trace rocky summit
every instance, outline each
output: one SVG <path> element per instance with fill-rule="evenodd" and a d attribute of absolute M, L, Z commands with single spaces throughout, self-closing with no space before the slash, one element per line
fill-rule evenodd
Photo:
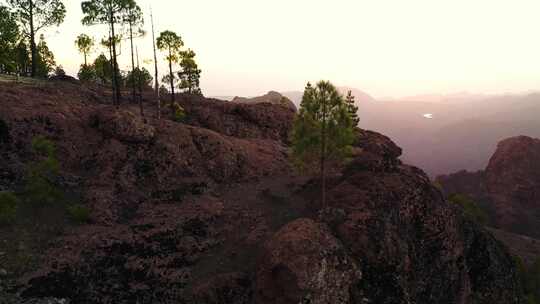
<path fill-rule="evenodd" d="M 449 203 L 421 170 L 400 162 L 401 149 L 388 138 L 373 131 L 358 130 L 352 160 L 328 179 L 328 206 L 320 207 L 317 180 L 294 172 L 288 159 L 288 138 L 295 112 L 290 108 L 266 103 L 232 103 L 180 94 L 177 99 L 187 114 L 182 123 L 169 119 L 165 111 L 162 121 L 157 121 L 150 91 L 144 99 L 145 117 L 141 116 L 136 105 L 124 104 L 118 109 L 106 103 L 111 94 L 98 87 L 56 81 L 39 86 L 27 84 L 0 85 L 0 189 L 17 192 L 24 183 L 26 168 L 34 160 L 31 141 L 41 135 L 54 143 L 60 168 L 56 182 L 75 200 L 89 209 L 89 220 L 82 224 L 64 223 L 59 232 L 42 236 L 46 240 L 25 246 L 36 262 L 16 273 L 8 266 L 10 284 L 1 283 L 0 295 L 23 303 L 55 298 L 60 303 L 223 303 L 242 304 L 351 303 L 478 303 L 493 304 L 524 303 L 513 261 L 506 248 L 481 227 L 465 218 L 457 208 Z M 24 243 L 13 235 L 17 230 L 5 228 L 1 233 L 2 240 Z M 2 256 L 0 261 L 16 261 Z M 13 252 L 23 251 L 19 245 Z"/>
<path fill-rule="evenodd" d="M 502 140 L 498 145 L 485 170 L 473 173 L 464 171 L 450 175 L 437 178 L 447 193 L 462 193 L 470 196 L 482 203 L 491 214 L 494 226 L 504 230 L 540 239 L 540 140 L 525 136 L 519 136 Z"/>

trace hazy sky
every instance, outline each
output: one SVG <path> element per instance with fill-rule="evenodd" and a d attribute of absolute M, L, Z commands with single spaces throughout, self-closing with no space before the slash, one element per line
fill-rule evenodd
<path fill-rule="evenodd" d="M 199 64 L 203 71 L 201 85 L 205 95 L 256 95 L 271 90 L 301 90 L 308 80 L 329 79 L 337 85 L 357 87 L 375 96 L 401 96 L 429 93 L 447 93 L 461 91 L 484 93 L 520 92 L 540 89 L 540 0 L 238 0 L 196 0 L 184 1 L 162 0 L 138 0 L 140 6 L 147 11 L 152 4 L 157 31 L 172 30 L 182 35 L 187 47 L 196 50 Z M 68 10 L 66 21 L 57 30 L 47 31 L 47 39 L 60 64 L 70 73 L 75 73 L 83 59 L 72 42 L 79 33 L 84 32 L 100 38 L 107 32 L 101 27 L 81 27 L 80 0 L 64 0 Z M 143 59 L 152 59 L 150 35 L 137 41 Z M 124 42 L 120 61 L 122 70 L 128 68 L 128 43 Z M 145 22 L 149 30 L 150 20 L 148 15 Z"/>

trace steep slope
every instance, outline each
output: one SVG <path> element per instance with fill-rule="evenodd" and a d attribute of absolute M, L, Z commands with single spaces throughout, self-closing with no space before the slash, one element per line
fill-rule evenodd
<path fill-rule="evenodd" d="M 53 297 L 70 299 L 74 303 L 327 303 L 521 303 L 522 299 L 512 260 L 505 248 L 486 231 L 462 218 L 461 213 L 445 201 L 423 172 L 400 162 L 401 149 L 385 136 L 374 132 L 359 130 L 354 159 L 341 173 L 329 178 L 328 208 L 319 209 L 317 180 L 294 174 L 288 163 L 286 142 L 294 114 L 289 108 L 268 104 L 236 104 L 183 95 L 178 97 L 188 117 L 184 123 L 155 119 L 149 98 L 145 103 L 147 114 L 143 119 L 134 105 L 122 105 L 120 110 L 103 103 L 107 96 L 102 91 L 74 84 L 53 82 L 38 86 L 19 84 L 0 86 L 1 109 L 0 182 L 2 189 L 17 190 L 24 181 L 25 167 L 33 158 L 29 144 L 36 135 L 46 136 L 56 144 L 61 167 L 60 178 L 54 182 L 75 193 L 91 211 L 91 222 L 80 226 L 68 225 L 42 248 L 39 261 L 32 270 L 17 278 L 17 290 L 25 298 Z"/>

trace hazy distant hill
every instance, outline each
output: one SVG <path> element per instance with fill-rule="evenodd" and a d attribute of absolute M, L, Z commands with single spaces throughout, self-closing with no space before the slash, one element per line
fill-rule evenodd
<path fill-rule="evenodd" d="M 403 159 L 425 170 L 432 176 L 453 172 L 463 169 L 478 170 L 485 167 L 489 158 L 494 152 L 497 143 L 504 138 L 520 135 L 540 137 L 540 93 L 517 95 L 504 95 L 498 96 L 461 93 L 449 95 L 423 95 L 393 100 L 376 100 L 359 89 L 351 89 L 359 107 L 360 127 L 375 130 L 388 135 L 404 149 Z M 303 92 L 285 92 L 281 93 L 299 105 Z M 432 120 L 423 116 L 431 113 Z M 340 88 L 344 94 L 349 88 Z"/>

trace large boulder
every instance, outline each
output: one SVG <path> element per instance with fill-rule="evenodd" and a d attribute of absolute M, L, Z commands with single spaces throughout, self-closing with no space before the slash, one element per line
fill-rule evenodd
<path fill-rule="evenodd" d="M 288 224 L 277 232 L 265 245 L 265 251 L 257 272 L 257 303 L 266 304 L 285 304 L 308 303 L 316 304 L 331 303 L 351 303 L 353 296 L 351 292 L 353 286 L 361 279 L 361 274 L 356 264 L 349 256 L 339 240 L 334 237 L 325 225 L 309 219 L 300 219 Z"/>

